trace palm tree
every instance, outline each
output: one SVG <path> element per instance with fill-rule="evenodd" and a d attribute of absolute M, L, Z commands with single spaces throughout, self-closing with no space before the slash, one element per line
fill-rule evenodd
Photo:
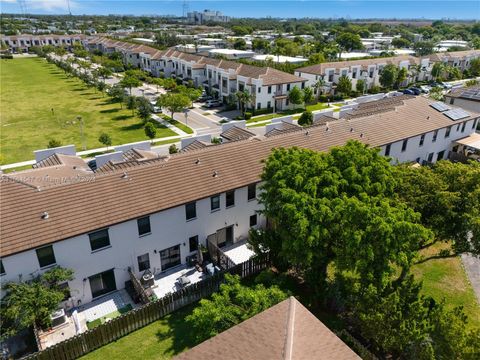
<path fill-rule="evenodd" d="M 325 80 L 322 78 L 321 78 L 317 80 L 313 86 L 314 87 L 316 96 L 317 102 L 320 95 L 321 91 L 326 84 Z"/>
<path fill-rule="evenodd" d="M 246 105 L 253 102 L 255 97 L 246 90 L 242 90 L 244 91 L 239 91 L 235 94 L 240 105 L 240 109 L 243 116 L 245 115 L 245 111 Z"/>

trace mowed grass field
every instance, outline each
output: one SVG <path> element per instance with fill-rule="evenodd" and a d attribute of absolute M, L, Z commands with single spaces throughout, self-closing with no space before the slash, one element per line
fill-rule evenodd
<path fill-rule="evenodd" d="M 33 151 L 47 147 L 49 140 L 53 138 L 61 141 L 63 145 L 75 144 L 79 152 L 82 148 L 79 123 L 71 124 L 79 116 L 83 117 L 85 140 L 87 150 L 104 146 L 97 140 L 103 131 L 111 136 L 113 145 L 146 140 L 142 121 L 128 109 L 121 109 L 119 104 L 111 104 L 106 96 L 92 88 L 87 88 L 79 79 L 66 76 L 62 70 L 40 58 L 25 58 L 23 59 L 0 60 L 0 151 L 2 164 L 6 164 L 34 159 Z M 160 125 L 157 129 L 157 138 L 177 135 L 172 131 Z"/>
<path fill-rule="evenodd" d="M 468 316 L 470 327 L 480 328 L 480 307 L 475 296 L 473 289 L 463 268 L 461 258 L 457 257 L 439 258 L 430 259 L 422 263 L 413 266 L 412 271 L 416 279 L 423 281 L 423 293 L 433 298 L 437 301 L 445 300 L 447 308 L 453 308 L 459 306 L 463 306 L 464 312 Z M 447 248 L 447 244 L 441 243 L 433 246 L 422 251 L 422 255 L 426 258 L 438 254 L 439 250 Z"/>

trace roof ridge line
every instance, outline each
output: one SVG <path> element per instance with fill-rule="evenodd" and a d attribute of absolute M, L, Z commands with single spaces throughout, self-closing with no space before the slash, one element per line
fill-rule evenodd
<path fill-rule="evenodd" d="M 285 342 L 284 346 L 283 359 L 286 360 L 291 360 L 293 351 L 293 340 L 295 328 L 296 299 L 292 296 L 290 296 L 289 300 L 288 313 L 286 327 Z"/>

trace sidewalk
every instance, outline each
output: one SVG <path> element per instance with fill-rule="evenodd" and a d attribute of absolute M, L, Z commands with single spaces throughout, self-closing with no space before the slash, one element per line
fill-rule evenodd
<path fill-rule="evenodd" d="M 180 136 L 185 137 L 190 135 L 177 127 L 173 125 L 167 121 L 161 118 L 157 115 L 156 114 L 152 114 L 151 117 L 155 120 L 161 124 L 165 126 L 176 133 Z M 195 132 L 191 135 L 195 136 L 196 135 L 196 131 L 193 129 L 191 129 Z"/>

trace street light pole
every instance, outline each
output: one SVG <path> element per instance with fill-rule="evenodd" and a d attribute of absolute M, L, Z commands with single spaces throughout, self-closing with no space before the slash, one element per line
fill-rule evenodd
<path fill-rule="evenodd" d="M 188 125 L 188 111 L 186 108 L 184 111 L 185 120 L 187 127 Z"/>

